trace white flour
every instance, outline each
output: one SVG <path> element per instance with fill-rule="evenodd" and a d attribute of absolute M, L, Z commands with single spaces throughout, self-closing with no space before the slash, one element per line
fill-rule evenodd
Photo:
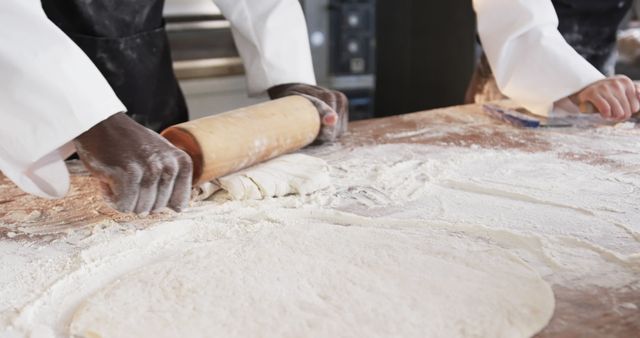
<path fill-rule="evenodd" d="M 18 240 L 0 242 L 0 324 L 18 337 L 28 331 L 44 337 L 55 334 L 68 335 L 72 316 L 77 313 L 72 329 L 82 333 L 92 315 L 104 310 L 104 296 L 114 296 L 114 306 L 126 306 L 126 298 L 108 292 L 118 292 L 118 279 L 127 286 L 136 281 L 131 275 L 147 274 L 151 271 L 166 272 L 163 262 L 188 262 L 210 253 L 215 260 L 226 260 L 217 243 L 229 252 L 230 261 L 239 257 L 260 261 L 260 257 L 250 256 L 248 252 L 257 247 L 259 252 L 269 253 L 268 246 L 253 243 L 266 233 L 272 235 L 294 223 L 310 230 L 306 247 L 312 248 L 319 239 L 351 232 L 347 226 L 372 229 L 372 233 L 387 234 L 391 242 L 405 243 L 416 258 L 421 254 L 413 236 L 434 237 L 424 242 L 450 254 L 457 250 L 507 250 L 528 263 L 549 282 L 556 285 L 618 287 L 640 280 L 640 160 L 636 154 L 640 141 L 626 142 L 622 148 L 614 135 L 605 129 L 594 134 L 603 150 L 615 143 L 619 151 L 614 160 L 630 165 L 617 168 L 607 167 L 612 163 L 591 158 L 577 149 L 561 149 L 539 153 L 486 149 L 478 147 L 462 148 L 403 144 L 344 149 L 339 146 L 311 149 L 310 153 L 326 159 L 331 166 L 332 187 L 307 196 L 296 196 L 260 201 L 233 202 L 220 195 L 189 210 L 173 221 L 138 230 L 115 224 L 95 228 L 89 233 L 75 232 L 48 244 Z M 323 257 L 301 255 L 305 246 L 292 244 L 296 237 L 285 231 L 286 237 L 270 236 L 293 255 L 304 257 L 309 266 L 326 263 Z M 385 242 L 364 231 L 354 242 L 366 252 L 367 243 L 380 247 Z M 360 305 L 383 306 L 384 299 L 363 297 L 372 301 Z M 75 311 L 90 298 L 89 314 Z M 214 276 L 242 276 L 218 270 Z M 301 271 L 296 262 L 282 262 L 292 265 L 292 271 Z M 325 233 L 316 228 L 329 227 L 337 231 Z M 349 245 L 342 237 L 330 243 Z M 328 244 L 318 251 L 337 249 Z M 198 305 L 187 295 L 187 305 Z M 423 276 L 407 274 L 407 279 Z"/>
<path fill-rule="evenodd" d="M 358 179 L 345 175 L 334 182 L 337 197 L 331 196 L 324 203 L 339 209 L 348 209 L 363 214 L 374 214 L 411 219 L 419 218 L 456 224 L 478 225 L 469 232 L 487 235 L 489 239 L 507 248 L 520 249 L 524 243 L 540 262 L 555 270 L 561 267 L 563 272 L 548 277 L 559 283 L 593 274 L 593 278 L 603 277 L 597 282 L 603 286 L 618 286 L 638 279 L 640 266 L 640 172 L 630 173 L 557 158 L 554 153 L 531 153 L 477 149 L 460 149 L 450 150 L 420 146 L 390 145 L 356 150 L 351 159 L 335 159 L 335 178 L 342 172 L 361 170 Z M 636 154 L 626 154 L 630 161 L 640 161 Z M 620 280 L 605 272 L 620 273 Z M 633 268 L 637 274 L 628 275 L 629 267 Z M 367 158 L 367 165 L 362 165 L 361 157 Z M 493 230 L 507 230 L 498 234 Z M 581 279 L 593 283 L 595 279 Z"/>

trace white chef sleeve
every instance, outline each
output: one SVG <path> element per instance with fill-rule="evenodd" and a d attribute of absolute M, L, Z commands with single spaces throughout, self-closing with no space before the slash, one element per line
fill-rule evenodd
<path fill-rule="evenodd" d="M 258 95 L 263 93 L 269 88 L 276 85 L 296 82 L 310 84 L 315 84 L 315 79 L 305 19 L 298 0 L 215 0 L 216 4 L 224 15 L 231 23 L 233 36 L 240 55 L 243 60 L 248 82 L 249 94 Z"/>
<path fill-rule="evenodd" d="M 65 196 L 69 186 L 69 176 L 63 160 L 74 151 L 71 141 L 80 134 L 115 113 L 125 111 L 124 107 L 106 81 L 86 55 L 61 31 L 46 17 L 39 0 L 0 0 L 0 7 L 0 142 L 0 170 L 23 190 L 42 197 L 55 198 Z"/>
<path fill-rule="evenodd" d="M 555 102 L 580 90 L 592 83 L 605 77 L 575 51 L 564 39 L 558 30 L 558 17 L 550 0 L 473 0 L 478 22 L 478 33 L 498 86 L 504 94 L 535 113 L 545 115 L 550 111 Z"/>

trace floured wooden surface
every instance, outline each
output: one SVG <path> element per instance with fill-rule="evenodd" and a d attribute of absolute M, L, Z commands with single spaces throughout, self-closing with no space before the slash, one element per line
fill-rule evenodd
<path fill-rule="evenodd" d="M 384 119 L 357 122 L 351 125 L 351 136 L 343 142 L 351 146 L 363 144 L 394 143 L 428 144 L 449 147 L 501 149 L 515 149 L 528 153 L 548 152 L 553 151 L 558 158 L 616 172 L 621 172 L 636 178 L 640 175 L 640 127 L 622 126 L 618 128 L 607 127 L 601 130 L 549 129 L 518 129 L 496 122 L 482 113 L 479 106 L 470 105 L 412 114 Z M 631 272 L 636 278 L 617 286 L 609 287 L 580 285 L 586 280 L 576 280 L 574 285 L 553 285 L 556 301 L 556 312 L 550 324 L 538 337 L 640 337 L 640 272 Z M 640 215 L 640 190 L 636 186 L 631 194 L 620 198 L 629 199 L 639 207 L 631 212 Z M 640 220 L 635 218 L 631 223 L 634 233 L 628 236 L 631 244 L 639 241 Z M 633 250 L 637 255 L 640 251 Z"/>
<path fill-rule="evenodd" d="M 167 215 L 155 215 L 142 219 L 134 215 L 127 215 L 116 212 L 105 203 L 101 195 L 97 181 L 93 179 L 79 161 L 73 161 L 68 164 L 71 175 L 71 187 L 68 195 L 65 199 L 51 200 L 43 199 L 27 194 L 22 191 L 4 176 L 0 174 L 0 235 L 5 238 L 29 239 L 37 241 L 47 241 L 57 239 L 67 233 L 78 230 L 89 229 L 98 224 L 102 226 L 115 223 L 125 223 L 142 226 L 171 217 Z"/>
<path fill-rule="evenodd" d="M 468 106 L 354 123 L 350 133 L 340 145 L 308 149 L 310 153 L 328 160 L 334 169 L 332 175 L 338 182 L 333 191 L 319 193 L 304 199 L 285 199 L 293 208 L 316 207 L 370 217 L 430 221 L 462 226 L 457 230 L 468 235 L 481 238 L 520 255 L 554 285 L 557 306 L 554 319 L 540 336 L 599 336 L 632 337 L 640 331 L 640 280 L 638 261 L 640 250 L 640 157 L 640 130 L 629 126 L 591 130 L 518 130 L 495 122 L 481 114 L 478 107 Z M 80 247 L 97 237 L 122 236 L 174 219 L 171 214 L 143 220 L 115 214 L 103 205 L 89 178 L 76 168 L 72 194 L 63 201 L 45 201 L 23 194 L 4 179 L 0 185 L 0 221 L 3 235 L 2 243 L 46 248 L 67 243 Z M 222 200 L 201 204 L 179 217 L 198 219 L 206 206 L 217 205 L 223 215 L 231 206 Z M 65 271 L 65 263 L 58 267 L 35 260 L 29 261 L 55 279 L 57 271 Z M 41 276 L 40 281 L 44 287 L 51 282 Z"/>

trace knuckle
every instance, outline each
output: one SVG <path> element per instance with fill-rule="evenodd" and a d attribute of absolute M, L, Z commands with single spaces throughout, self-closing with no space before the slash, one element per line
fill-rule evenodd
<path fill-rule="evenodd" d="M 142 178 L 143 174 L 143 170 L 141 166 L 139 164 L 135 163 L 130 163 L 126 165 L 124 169 L 126 177 L 133 181 L 138 181 Z"/>
<path fill-rule="evenodd" d="M 344 102 L 348 102 L 348 97 L 342 92 L 338 91 L 334 92 L 336 93 L 340 101 Z"/>
<path fill-rule="evenodd" d="M 161 174 L 163 170 L 163 164 L 157 161 L 152 161 L 147 164 L 147 170 L 146 174 L 152 176 L 156 177 L 160 175 Z"/>
<path fill-rule="evenodd" d="M 123 168 L 127 173 L 132 173 L 136 172 L 140 170 L 140 165 L 136 162 L 129 162 L 125 164 Z"/>
<path fill-rule="evenodd" d="M 192 161 L 191 157 L 184 152 L 185 151 L 178 150 L 175 156 L 175 158 L 177 161 L 179 166 L 186 166 L 191 167 L 192 165 Z"/>
<path fill-rule="evenodd" d="M 336 110 L 336 109 L 338 105 L 338 101 L 334 95 L 330 95 L 323 99 L 323 100 L 326 105 L 332 110 Z"/>
<path fill-rule="evenodd" d="M 177 173 L 177 171 L 173 172 L 163 172 L 160 177 L 159 186 L 160 187 L 162 187 L 174 181 Z"/>
<path fill-rule="evenodd" d="M 319 96 L 326 100 L 335 100 L 336 96 L 334 91 L 325 89 L 322 89 L 322 91 L 318 93 L 318 97 Z"/>
<path fill-rule="evenodd" d="M 585 89 L 587 90 L 584 90 L 579 93 L 578 92 L 577 99 L 580 101 L 588 101 L 592 99 L 591 98 L 589 94 L 590 93 L 589 89 Z M 592 100 L 592 101 L 596 101 L 594 100 Z"/>
<path fill-rule="evenodd" d="M 172 159 L 169 161 L 165 161 L 162 171 L 159 176 L 160 182 L 161 185 L 166 183 L 171 182 L 174 180 L 178 173 L 180 168 L 178 163 L 176 159 Z"/>
<path fill-rule="evenodd" d="M 628 76 L 624 75 L 617 75 L 614 77 L 623 82 L 630 83 L 632 82 L 630 78 Z"/>
<path fill-rule="evenodd" d="M 179 170 L 179 166 L 177 161 L 172 161 L 167 163 L 164 167 L 164 169 L 162 175 L 163 178 L 171 177 L 175 176 L 178 172 Z"/>
<path fill-rule="evenodd" d="M 190 191 L 192 187 L 193 168 L 189 167 L 187 168 L 186 168 L 180 172 L 179 176 L 175 177 L 177 181 L 178 179 L 185 188 L 186 189 Z"/>
<path fill-rule="evenodd" d="M 618 81 L 613 82 L 612 87 L 612 89 L 616 90 L 620 90 L 625 88 L 624 83 L 620 80 L 616 80 Z"/>
<path fill-rule="evenodd" d="M 140 181 L 141 186 L 146 188 L 151 186 L 159 179 L 162 172 L 163 171 L 159 170 L 157 165 L 155 164 L 149 164 L 143 176 Z"/>

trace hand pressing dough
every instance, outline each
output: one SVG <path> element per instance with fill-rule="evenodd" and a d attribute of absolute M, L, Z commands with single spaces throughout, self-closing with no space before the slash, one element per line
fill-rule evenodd
<path fill-rule="evenodd" d="M 453 231 L 435 231 L 422 221 L 403 228 L 382 219 L 371 219 L 368 224 L 341 226 L 336 224 L 351 224 L 349 219 L 324 217 L 314 221 L 285 214 L 276 214 L 267 221 L 254 223 L 251 232 L 218 239 L 140 268 L 120 278 L 86 300 L 74 314 L 69 333 L 75 337 L 393 337 L 530 337 L 545 326 L 553 313 L 554 299 L 550 287 L 527 265 L 505 250 L 491 248 L 484 242 Z"/>
<path fill-rule="evenodd" d="M 220 178 L 214 182 L 206 183 L 199 188 L 196 199 L 202 200 L 207 198 L 220 189 L 226 190 L 233 199 L 237 200 L 260 199 L 285 196 L 291 194 L 305 195 L 327 187 L 330 183 L 328 171 L 328 164 L 322 159 L 302 154 L 288 154 L 224 177 Z"/>

